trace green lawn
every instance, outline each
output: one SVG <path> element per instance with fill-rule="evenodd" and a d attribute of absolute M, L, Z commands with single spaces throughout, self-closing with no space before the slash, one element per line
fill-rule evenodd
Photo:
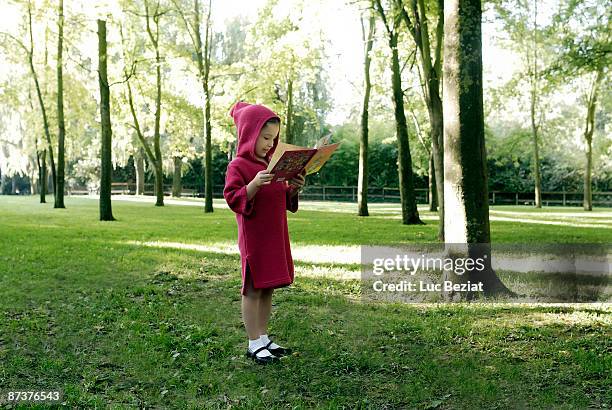
<path fill-rule="evenodd" d="M 612 307 L 603 304 L 547 305 L 458 304 L 450 305 L 414 305 L 366 303 L 358 296 L 359 281 L 333 279 L 359 266 L 328 261 L 316 263 L 296 259 L 296 283 L 276 292 L 270 333 L 297 352 L 277 365 L 260 368 L 244 357 L 245 336 L 240 317 L 239 257 L 227 248 L 235 245 L 236 235 L 235 216 L 218 201 L 215 214 L 204 214 L 199 201 L 184 200 L 197 206 L 169 205 L 159 209 L 148 203 L 113 201 L 116 222 L 98 222 L 98 201 L 86 198 L 66 198 L 67 210 L 52 210 L 52 204 L 38 204 L 35 197 L 0 197 L 0 284 L 0 390 L 64 390 L 64 402 L 71 407 L 100 406 L 178 408 L 430 408 L 443 409 L 508 408 L 608 408 L 612 406 Z M 304 202 L 299 213 L 288 215 L 294 248 L 352 250 L 356 245 L 432 242 L 436 233 L 435 215 L 422 210 L 427 226 L 401 226 L 397 205 L 373 204 L 370 218 L 353 216 L 354 204 Z M 612 238 L 612 209 L 597 210 L 589 215 L 577 208 L 494 207 L 491 212 L 493 241 L 513 243 L 610 243 Z M 309 274 L 325 271 L 326 277 Z"/>

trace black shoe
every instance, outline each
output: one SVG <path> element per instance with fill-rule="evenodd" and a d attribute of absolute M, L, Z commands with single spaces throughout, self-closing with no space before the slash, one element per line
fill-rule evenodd
<path fill-rule="evenodd" d="M 274 342 L 270 341 L 269 342 L 265 347 L 265 348 L 269 350 L 270 353 L 277 357 L 287 356 L 291 354 L 292 350 L 288 348 L 279 347 L 274 349 L 269 346 Z"/>
<path fill-rule="evenodd" d="M 250 350 L 251 349 L 247 349 L 246 355 L 248 358 L 252 358 L 257 364 L 261 364 L 264 365 L 269 363 L 273 363 L 279 361 L 278 357 L 274 355 L 261 357 L 257 356 L 257 352 L 258 353 L 263 350 L 268 350 L 265 346 L 261 347 L 252 353 Z"/>

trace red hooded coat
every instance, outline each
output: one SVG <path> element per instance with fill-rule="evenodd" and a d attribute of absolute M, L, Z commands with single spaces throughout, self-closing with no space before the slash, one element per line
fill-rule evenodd
<path fill-rule="evenodd" d="M 275 139 L 272 148 L 267 152 L 265 162 L 255 156 L 255 145 L 265 122 L 273 118 L 279 118 L 273 111 L 261 105 L 253 105 L 238 101 L 230 112 L 238 131 L 238 146 L 236 158 L 230 162 L 227 168 L 224 192 L 224 196 L 230 208 L 235 212 L 238 226 L 238 241 L 242 266 L 242 292 L 244 296 L 247 280 L 247 266 L 252 278 L 254 288 L 275 288 L 290 285 L 294 278 L 294 268 L 291 254 L 287 222 L 286 211 L 296 212 L 298 208 L 298 195 L 291 196 L 291 189 L 286 182 L 275 182 L 262 186 L 250 201 L 247 197 L 247 185 L 255 177 L 258 172 L 266 169 L 269 161 L 278 143 L 278 134 Z"/>

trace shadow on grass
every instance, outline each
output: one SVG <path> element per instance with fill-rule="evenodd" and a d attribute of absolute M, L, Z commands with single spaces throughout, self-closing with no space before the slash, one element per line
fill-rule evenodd
<path fill-rule="evenodd" d="M 13 281 L 15 303 L 2 302 L 0 358 L 3 364 L 0 383 L 9 388 L 63 389 L 66 405 L 79 407 L 106 406 L 229 408 L 293 407 L 452 408 L 504 408 L 599 407 L 609 399 L 605 374 L 610 367 L 609 309 L 580 306 L 493 306 L 481 304 L 415 305 L 364 303 L 354 281 L 299 277 L 293 286 L 276 291 L 270 335 L 297 352 L 274 366 L 260 367 L 243 357 L 246 341 L 240 317 L 240 292 L 239 259 L 234 255 L 115 246 L 107 250 L 103 241 L 90 241 L 89 257 L 79 261 L 81 269 L 64 269 L 61 280 L 58 272 L 36 275 L 27 282 Z M 102 253 L 108 264 L 99 267 L 95 253 Z"/>

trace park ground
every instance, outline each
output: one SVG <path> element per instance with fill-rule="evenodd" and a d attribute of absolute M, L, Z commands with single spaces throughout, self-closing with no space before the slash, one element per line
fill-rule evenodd
<path fill-rule="evenodd" d="M 564 304 L 401 304 L 369 302 L 359 296 L 358 263 L 345 256 L 362 244 L 381 245 L 435 241 L 437 216 L 421 208 L 425 226 L 402 226 L 397 204 L 372 204 L 370 218 L 355 217 L 354 204 L 304 201 L 299 212 L 288 216 L 296 267 L 296 283 L 276 292 L 270 334 L 297 352 L 276 365 L 259 367 L 244 357 L 245 337 L 240 316 L 240 279 L 234 214 L 216 200 L 214 214 L 204 214 L 201 200 L 167 200 L 167 207 L 153 207 L 150 198 L 114 197 L 115 222 L 98 222 L 98 202 L 93 198 L 68 197 L 65 209 L 57 210 L 33 197 L 0 197 L 0 291 L 0 390 L 63 390 L 63 402 L 70 407 L 247 408 L 422 408 L 437 409 L 610 408 L 612 404 L 612 306 L 600 303 Z M 492 241 L 510 243 L 610 243 L 612 238 L 612 208 L 587 213 L 578 208 L 498 207 L 491 208 Z"/>

